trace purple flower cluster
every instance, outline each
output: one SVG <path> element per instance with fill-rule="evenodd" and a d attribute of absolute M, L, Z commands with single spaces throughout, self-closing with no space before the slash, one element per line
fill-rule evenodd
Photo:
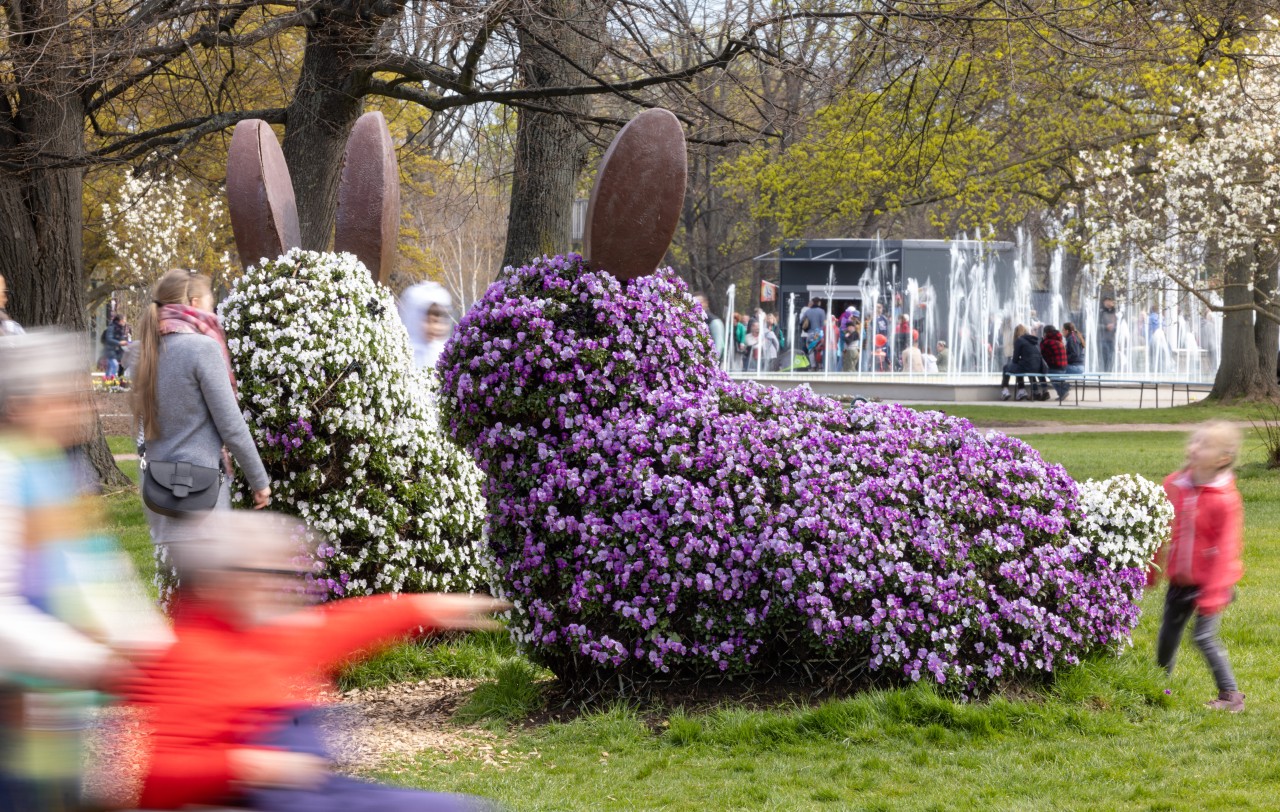
<path fill-rule="evenodd" d="M 301 419 L 290 423 L 283 429 L 277 432 L 264 427 L 262 431 L 263 439 L 268 447 L 274 449 L 279 448 L 282 456 L 286 457 L 302 448 L 306 442 L 314 439 L 315 435 L 309 420 Z"/>
<path fill-rule="evenodd" d="M 1144 574 L 1137 568 L 1114 570 L 1074 538 L 1080 516 L 1074 481 L 1021 442 L 936 413 L 872 404 L 852 411 L 806 390 L 784 391 L 733 381 L 714 367 L 709 334 L 683 283 L 670 270 L 622 284 L 571 255 L 508 270 L 461 322 L 440 366 L 446 413 L 456 437 L 470 448 L 484 472 L 496 581 L 514 607 L 512 630 L 537 658 L 563 677 L 738 671 L 799 659 L 812 666 L 856 662 L 885 679 L 927 680 L 965 694 L 986 691 L 1017 675 L 1049 672 L 1101 648 L 1123 645 L 1136 622 Z"/>

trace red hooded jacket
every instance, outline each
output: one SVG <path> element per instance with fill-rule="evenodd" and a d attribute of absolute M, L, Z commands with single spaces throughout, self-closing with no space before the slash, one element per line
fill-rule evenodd
<path fill-rule="evenodd" d="M 234 627 L 197 604 L 182 605 L 175 618 L 176 641 L 162 657 L 147 666 L 140 680 L 129 688 L 130 704 L 140 710 L 148 728 L 149 761 L 144 772 L 140 809 L 179 808 L 189 804 L 218 804 L 235 795 L 228 754 L 233 750 L 250 746 L 257 738 L 285 720 L 290 710 L 305 707 L 335 667 L 357 652 L 431 624 L 419 602 L 380 596 L 345 600 L 298 612 L 273 623 L 247 629 Z"/>
<path fill-rule="evenodd" d="M 1198 487 L 1193 484 L 1189 472 L 1182 470 L 1169 475 L 1162 484 L 1175 510 L 1170 539 L 1157 556 L 1157 562 L 1163 562 L 1164 572 L 1172 584 L 1200 586 L 1196 600 L 1197 610 L 1204 615 L 1216 614 L 1230 603 L 1234 586 L 1242 577 L 1243 504 L 1231 473 L 1225 472 L 1208 484 Z"/>

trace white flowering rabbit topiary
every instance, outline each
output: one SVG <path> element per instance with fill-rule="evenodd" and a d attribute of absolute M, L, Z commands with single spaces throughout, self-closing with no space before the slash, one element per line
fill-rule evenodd
<path fill-rule="evenodd" d="M 377 221 L 396 208 L 369 208 L 368 223 L 353 223 L 365 242 L 338 239 L 354 245 L 361 257 L 349 253 L 319 253 L 296 248 L 296 213 L 282 158 L 270 129 L 247 121 L 238 163 L 235 143 L 227 179 L 238 248 L 247 265 L 256 251 L 280 249 L 275 259 L 261 258 L 235 284 L 220 308 L 241 400 L 264 463 L 272 476 L 273 508 L 300 517 L 324 537 L 314 544 L 317 584 L 327 598 L 399 591 L 467 591 L 487 585 L 487 567 L 482 562 L 483 499 L 479 469 L 441 433 L 435 407 L 435 372 L 417 369 L 390 290 L 375 282 L 364 255 L 385 275 L 391 254 L 382 250 Z M 384 137 L 387 150 L 355 150 L 360 124 L 346 153 L 348 163 L 394 160 L 384 122 L 375 118 L 372 135 Z M 237 501 L 249 501 L 243 483 L 237 482 Z"/>

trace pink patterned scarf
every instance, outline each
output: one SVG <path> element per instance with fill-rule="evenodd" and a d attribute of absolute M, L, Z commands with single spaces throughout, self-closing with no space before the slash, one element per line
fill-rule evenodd
<path fill-rule="evenodd" d="M 217 315 L 181 304 L 165 304 L 159 308 L 159 331 L 160 335 L 180 333 L 196 333 L 212 337 L 217 341 L 227 366 L 228 375 L 234 392 L 239 390 L 232 366 L 224 332 Z"/>

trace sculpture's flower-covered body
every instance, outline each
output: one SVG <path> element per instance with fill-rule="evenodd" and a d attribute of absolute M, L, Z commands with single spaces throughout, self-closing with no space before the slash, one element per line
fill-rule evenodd
<path fill-rule="evenodd" d="M 294 250 L 276 260 L 259 263 L 238 279 L 220 309 L 247 419 L 272 480 L 273 506 L 299 516 L 328 538 L 316 550 L 319 583 L 326 595 L 336 597 L 395 591 L 470 590 L 487 584 L 487 568 L 480 563 L 483 507 L 478 468 L 440 433 L 433 373 L 414 368 L 408 338 L 389 291 L 373 282 L 364 266 L 354 256 Z"/>
<path fill-rule="evenodd" d="M 622 284 L 569 255 L 506 271 L 464 319 L 442 361 L 442 388 L 449 425 L 485 471 L 496 582 L 514 606 L 512 631 L 534 656 L 568 680 L 734 671 L 802 664 L 811 669 L 860 667 L 890 679 L 928 680 L 962 692 L 981 692 L 1016 674 L 1045 673 L 1127 639 L 1137 619 L 1143 570 L 1112 567 L 1074 533 L 1080 517 L 1075 483 L 1016 438 L 980 432 L 965 421 L 875 403 L 853 411 L 804 390 L 783 391 L 733 381 L 714 367 L 709 334 L 683 283 L 670 270 Z"/>

